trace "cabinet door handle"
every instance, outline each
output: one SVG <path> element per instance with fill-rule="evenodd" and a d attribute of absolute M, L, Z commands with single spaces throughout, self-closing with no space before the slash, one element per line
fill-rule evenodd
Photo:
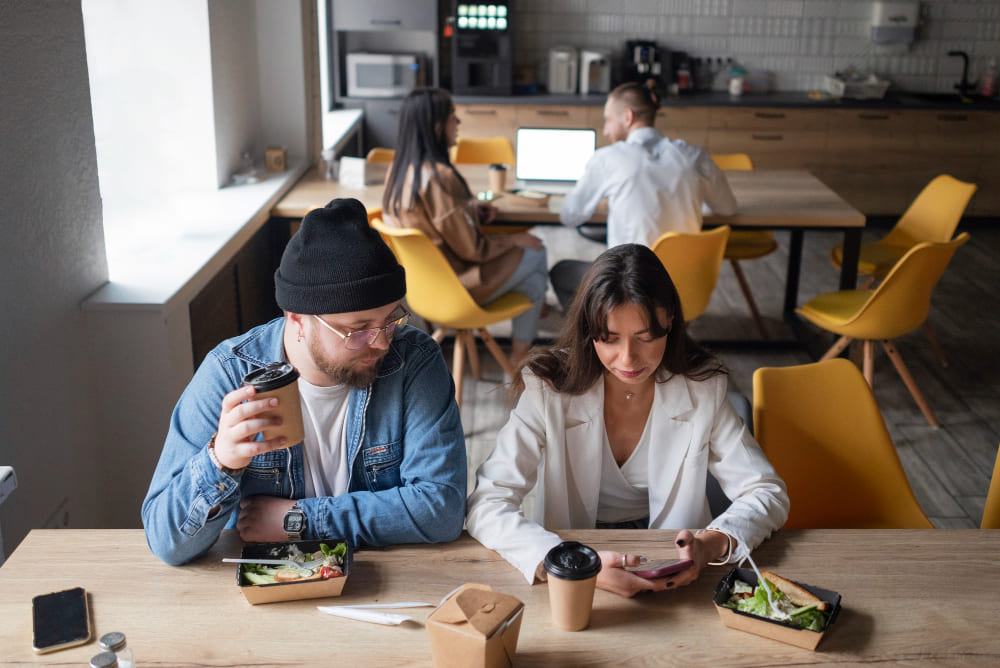
<path fill-rule="evenodd" d="M 766 135 L 752 134 L 751 136 L 753 140 L 762 141 L 782 141 L 784 136 L 780 134 L 774 135 Z"/>
<path fill-rule="evenodd" d="M 765 112 L 754 112 L 754 116 L 757 118 L 768 119 L 784 119 L 787 115 L 783 113 Z"/>
<path fill-rule="evenodd" d="M 393 26 L 402 26 L 402 19 L 371 19 L 370 22 L 372 25 Z"/>
<path fill-rule="evenodd" d="M 468 115 L 488 115 L 495 116 L 498 112 L 495 110 L 476 110 L 468 109 L 464 111 Z"/>
<path fill-rule="evenodd" d="M 536 110 L 536 114 L 540 115 L 559 116 L 568 116 L 569 112 L 566 110 L 546 110 Z"/>
<path fill-rule="evenodd" d="M 944 121 L 957 121 L 961 122 L 968 121 L 968 116 L 963 114 L 937 114 L 937 120 Z"/>
<path fill-rule="evenodd" d="M 857 117 L 862 120 L 889 120 L 890 116 L 886 114 L 858 113 Z"/>

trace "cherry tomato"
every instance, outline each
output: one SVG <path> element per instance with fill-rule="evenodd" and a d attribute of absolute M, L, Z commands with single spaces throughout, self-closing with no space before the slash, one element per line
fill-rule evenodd
<path fill-rule="evenodd" d="M 334 577 L 338 577 L 342 575 L 342 571 L 338 568 L 329 566 L 323 566 L 320 571 L 321 578 L 326 579 Z"/>

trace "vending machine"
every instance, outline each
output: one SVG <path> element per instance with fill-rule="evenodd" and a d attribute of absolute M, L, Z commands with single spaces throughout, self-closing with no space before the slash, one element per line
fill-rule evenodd
<path fill-rule="evenodd" d="M 510 95 L 512 91 L 513 54 L 512 35 L 512 0 L 503 0 L 489 4 L 469 4 L 453 0 L 454 32 L 452 39 L 452 93 L 460 95 Z"/>

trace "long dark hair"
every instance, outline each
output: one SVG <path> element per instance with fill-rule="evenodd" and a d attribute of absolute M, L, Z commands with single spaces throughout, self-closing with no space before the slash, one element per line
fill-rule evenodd
<path fill-rule="evenodd" d="M 420 192 L 422 167 L 426 163 L 431 163 L 437 173 L 441 168 L 452 170 L 464 187 L 467 196 L 472 197 L 464 178 L 453 168 L 449 157 L 445 127 L 454 107 L 450 94 L 446 90 L 438 88 L 418 88 L 410 92 L 404 99 L 401 106 L 397 140 L 394 158 L 388 173 L 382 208 L 391 215 L 397 215 L 403 202 L 408 199 L 408 206 L 412 207 Z M 404 197 L 404 187 L 407 175 L 412 168 L 413 174 L 409 198 Z"/>
<path fill-rule="evenodd" d="M 720 361 L 694 341 L 687 333 L 679 296 L 669 274 L 655 254 L 646 245 L 624 244 L 609 249 L 599 256 L 584 275 L 557 339 L 551 347 L 533 350 L 512 379 L 511 393 L 515 398 L 524 390 L 523 367 L 528 368 L 558 391 L 573 394 L 582 394 L 603 376 L 604 368 L 593 346 L 594 340 L 605 340 L 609 334 L 607 326 L 608 314 L 613 309 L 631 303 L 645 310 L 650 334 L 654 339 L 666 335 L 668 339 L 656 378 L 665 380 L 672 375 L 681 375 L 696 380 L 702 380 L 726 371 Z M 658 309 L 666 310 L 667 326 L 661 326 Z"/>

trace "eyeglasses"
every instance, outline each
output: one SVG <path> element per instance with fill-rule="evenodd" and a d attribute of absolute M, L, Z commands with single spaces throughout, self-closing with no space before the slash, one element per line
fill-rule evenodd
<path fill-rule="evenodd" d="M 344 339 L 345 347 L 350 350 L 359 350 L 372 345 L 376 342 L 380 334 L 384 333 L 387 342 L 391 341 L 397 328 L 405 325 L 408 321 L 410 314 L 403 308 L 403 314 L 392 321 L 381 327 L 356 331 L 345 334 L 339 331 L 314 313 L 314 317 L 328 329 Z"/>

